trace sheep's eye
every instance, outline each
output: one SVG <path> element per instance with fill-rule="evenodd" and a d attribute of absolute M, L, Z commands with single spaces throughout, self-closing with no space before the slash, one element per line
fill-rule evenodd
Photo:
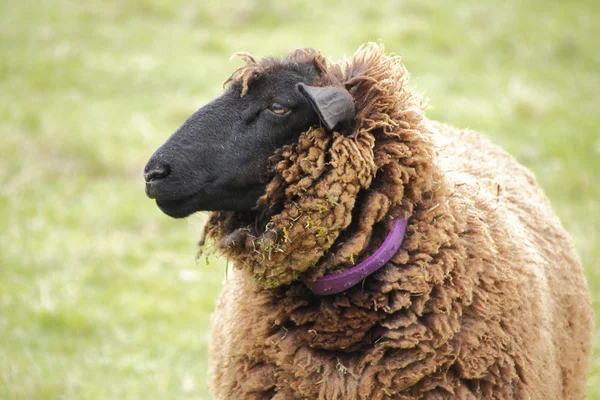
<path fill-rule="evenodd" d="M 287 108 L 278 103 L 273 103 L 268 109 L 272 112 L 280 116 L 285 115 L 290 112 L 290 109 Z"/>

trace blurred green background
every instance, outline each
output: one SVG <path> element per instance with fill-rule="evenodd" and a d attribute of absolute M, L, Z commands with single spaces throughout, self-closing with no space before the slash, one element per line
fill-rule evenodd
<path fill-rule="evenodd" d="M 209 316 L 225 272 L 224 263 L 194 261 L 203 216 L 193 216 L 186 221 L 169 219 L 144 195 L 141 171 L 149 155 L 196 109 L 221 92 L 221 83 L 241 62 L 228 60 L 235 51 L 249 51 L 259 56 L 282 55 L 297 47 L 315 47 L 334 59 L 351 54 L 363 41 L 382 40 L 388 51 L 403 55 L 415 87 L 430 99 L 429 117 L 483 131 L 535 172 L 567 229 L 572 233 L 588 277 L 595 308 L 599 311 L 600 147 L 600 1 L 592 0 L 423 1 L 280 1 L 188 0 L 68 1 L 0 0 L 0 399 L 208 399 L 206 369 Z M 588 384 L 589 399 L 600 399 L 600 325 L 594 336 L 595 347 Z"/>

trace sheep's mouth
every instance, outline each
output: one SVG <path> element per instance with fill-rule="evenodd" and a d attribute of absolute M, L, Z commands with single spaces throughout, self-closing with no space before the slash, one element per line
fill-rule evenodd
<path fill-rule="evenodd" d="M 160 210 L 170 217 L 177 218 L 184 218 L 198 211 L 225 211 L 250 212 L 255 208 L 258 198 L 264 193 L 264 188 L 260 186 L 256 187 L 250 187 L 240 191 L 232 191 L 223 189 L 213 188 L 209 190 L 201 190 L 192 194 L 175 199 L 155 199 L 156 203 Z"/>
<path fill-rule="evenodd" d="M 156 203 L 160 210 L 169 216 L 173 218 L 183 218 L 188 216 L 195 212 L 200 211 L 202 207 L 199 207 L 199 193 L 195 193 L 193 194 L 179 199 L 171 200 L 156 200 Z"/>

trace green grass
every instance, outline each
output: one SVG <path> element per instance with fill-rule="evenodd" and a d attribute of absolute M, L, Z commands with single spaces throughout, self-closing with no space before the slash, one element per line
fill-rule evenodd
<path fill-rule="evenodd" d="M 197 263 L 194 258 L 203 218 L 194 216 L 186 222 L 168 219 L 144 196 L 141 171 L 148 157 L 191 112 L 221 91 L 221 83 L 240 62 L 228 60 L 234 51 L 249 51 L 259 56 L 282 55 L 295 47 L 313 46 L 335 59 L 353 52 L 363 41 L 382 40 L 389 51 L 403 55 L 416 87 L 430 97 L 429 117 L 485 132 L 534 171 L 568 230 L 572 233 L 586 271 L 596 310 L 600 310 L 600 233 L 600 94 L 600 1 L 508 0 L 503 2 L 422 0 L 362 2 L 259 1 L 240 2 L 229 0 L 32 1 L 0 0 L 0 309 L 0 399 L 140 399 L 209 398 L 205 380 L 209 316 L 224 273 L 223 262 Z M 588 387 L 589 399 L 600 399 L 600 333 L 597 328 Z"/>

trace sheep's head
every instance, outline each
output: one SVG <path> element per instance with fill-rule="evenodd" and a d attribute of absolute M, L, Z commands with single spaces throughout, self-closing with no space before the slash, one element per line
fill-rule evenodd
<path fill-rule="evenodd" d="M 325 59 L 315 57 L 316 51 L 302 50 L 287 59 L 263 61 L 259 64 L 246 54 L 247 65 L 243 67 L 230 79 L 231 83 L 224 94 L 197 111 L 156 151 L 147 164 L 144 171 L 147 195 L 155 200 L 160 209 L 170 216 L 180 218 L 201 210 L 217 210 L 250 211 L 255 207 L 269 180 L 268 160 L 278 148 L 297 140 L 300 134 L 321 121 L 328 129 L 353 119 L 354 107 L 351 97 L 343 87 L 327 85 L 323 76 Z"/>
<path fill-rule="evenodd" d="M 394 217 L 406 218 L 432 182 L 431 149 L 421 99 L 406 87 L 407 74 L 398 57 L 386 55 L 382 46 L 371 44 L 358 50 L 354 57 L 336 63 L 328 62 L 315 50 L 297 50 L 281 60 L 265 59 L 257 61 L 245 54 L 246 65 L 235 72 L 227 82 L 231 82 L 224 94 L 192 115 L 152 157 L 145 169 L 146 191 L 164 212 L 173 217 L 184 217 L 198 210 L 214 210 L 205 227 L 205 235 L 239 267 L 249 270 L 260 285 L 271 288 L 291 283 L 302 276 L 312 278 L 324 273 L 345 268 L 369 253 L 369 248 L 384 238 Z"/>

